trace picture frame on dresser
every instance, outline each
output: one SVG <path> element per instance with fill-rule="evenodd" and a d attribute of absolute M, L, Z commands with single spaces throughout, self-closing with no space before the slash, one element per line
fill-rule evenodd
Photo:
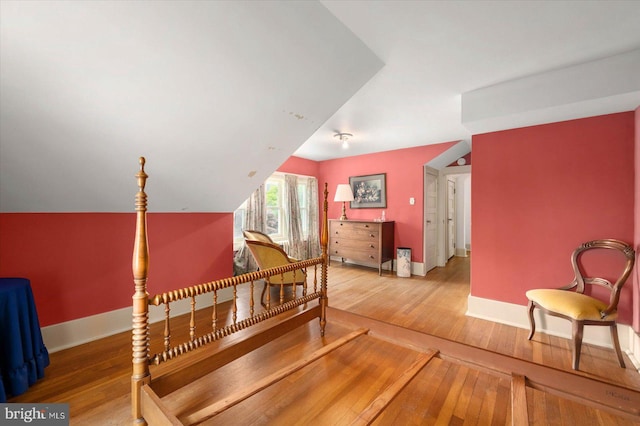
<path fill-rule="evenodd" d="M 386 208 L 386 173 L 380 173 L 371 175 L 355 176 L 349 177 L 350 186 L 353 192 L 354 200 L 350 202 L 350 209 L 377 208 Z"/>

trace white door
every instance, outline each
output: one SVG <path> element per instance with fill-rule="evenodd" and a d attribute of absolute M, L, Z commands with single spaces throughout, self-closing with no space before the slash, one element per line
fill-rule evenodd
<path fill-rule="evenodd" d="M 425 231 L 424 258 L 426 272 L 436 267 L 437 263 L 436 253 L 437 241 L 437 205 L 438 193 L 437 176 L 426 171 L 425 176 L 425 222 L 424 227 Z"/>
<path fill-rule="evenodd" d="M 446 225 L 447 233 L 447 260 L 455 255 L 455 219 L 456 215 L 455 208 L 455 181 L 449 180 L 447 182 L 447 227 Z"/>

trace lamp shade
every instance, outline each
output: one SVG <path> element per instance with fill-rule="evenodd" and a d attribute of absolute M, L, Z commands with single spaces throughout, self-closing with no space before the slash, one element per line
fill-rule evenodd
<path fill-rule="evenodd" d="M 342 202 L 353 201 L 354 197 L 351 188 L 349 184 L 338 184 L 335 195 L 334 201 L 338 202 Z"/>

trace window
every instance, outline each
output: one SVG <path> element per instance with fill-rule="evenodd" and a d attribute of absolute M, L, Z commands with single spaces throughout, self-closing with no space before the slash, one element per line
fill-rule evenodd
<path fill-rule="evenodd" d="M 284 175 L 280 174 L 274 174 L 265 181 L 265 209 L 266 222 L 264 226 L 265 233 L 269 235 L 276 242 L 286 241 L 288 238 L 286 221 L 288 217 L 285 207 L 285 200 L 286 200 Z M 298 183 L 297 188 L 300 207 L 300 212 L 303 225 L 303 234 L 304 238 L 308 238 L 309 208 L 309 201 L 307 198 L 307 187 L 309 183 L 309 178 L 302 176 L 298 176 Z M 246 215 L 247 202 L 245 201 L 234 213 L 234 245 L 242 244 L 243 238 L 242 232 Z"/>
<path fill-rule="evenodd" d="M 234 242 L 243 238 L 243 233 L 242 235 L 244 221 L 245 219 L 247 202 L 245 201 L 234 213 Z"/>
<path fill-rule="evenodd" d="M 286 239 L 286 233 L 283 221 L 285 217 L 284 210 L 284 180 L 282 176 L 272 177 L 265 182 L 265 196 L 266 214 L 265 233 L 269 235 L 274 241 L 277 241 Z"/>

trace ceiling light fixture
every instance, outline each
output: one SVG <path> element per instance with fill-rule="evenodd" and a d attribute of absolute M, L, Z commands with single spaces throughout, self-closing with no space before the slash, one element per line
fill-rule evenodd
<path fill-rule="evenodd" d="M 342 143 L 342 148 L 347 149 L 349 145 L 348 144 L 348 139 L 354 135 L 350 133 L 338 132 L 333 136 L 339 139 Z"/>

